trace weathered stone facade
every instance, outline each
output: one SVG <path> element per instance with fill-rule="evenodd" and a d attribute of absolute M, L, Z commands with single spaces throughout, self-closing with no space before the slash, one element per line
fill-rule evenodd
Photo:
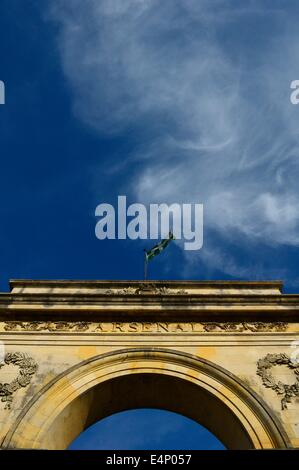
<path fill-rule="evenodd" d="M 0 294 L 0 360 L 0 436 L 2 448 L 66 448 L 72 440 L 90 424 L 114 412 L 137 407 L 157 407 L 179 412 L 196 420 L 211 430 L 230 448 L 299 448 L 299 313 L 299 295 L 282 295 L 280 282 L 160 281 L 11 281 L 11 293 Z"/>

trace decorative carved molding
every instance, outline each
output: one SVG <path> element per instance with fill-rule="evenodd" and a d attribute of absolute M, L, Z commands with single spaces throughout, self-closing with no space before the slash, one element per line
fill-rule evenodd
<path fill-rule="evenodd" d="M 136 294 L 137 290 L 138 289 L 131 287 L 127 287 L 129 288 L 125 288 L 116 292 L 119 294 L 122 295 L 132 295 Z"/>
<path fill-rule="evenodd" d="M 183 289 L 177 290 L 171 289 L 165 286 L 158 286 L 152 283 L 145 283 L 136 288 L 132 287 L 128 287 L 123 289 L 109 289 L 104 291 L 104 295 L 133 295 L 144 294 L 165 295 L 185 295 L 189 293 Z"/>
<path fill-rule="evenodd" d="M 255 332 L 278 331 L 285 331 L 287 328 L 287 323 L 281 322 L 272 322 L 268 323 L 262 322 L 221 322 L 223 323 L 215 322 L 204 323 L 203 326 L 204 330 L 209 332 L 214 331 L 240 332 L 247 331 Z"/>
<path fill-rule="evenodd" d="M 77 331 L 84 331 L 88 330 L 90 322 L 66 322 L 60 321 L 56 322 L 46 321 L 47 322 L 41 321 L 26 322 L 18 321 L 13 321 L 11 322 L 5 322 L 4 330 L 9 331 L 15 331 L 19 330 L 30 331 L 70 331 L 68 330 Z"/>
<path fill-rule="evenodd" d="M 4 367 L 3 366 L 12 364 L 19 367 L 19 373 L 17 377 L 9 383 L 0 383 L 0 393 L 1 401 L 6 403 L 4 409 L 11 409 L 11 404 L 13 400 L 13 396 L 16 391 L 21 388 L 28 386 L 30 382 L 32 377 L 37 370 L 38 366 L 34 359 L 21 352 L 17 352 L 13 353 L 6 353 L 3 363 L 0 363 L 0 368 Z"/>
<path fill-rule="evenodd" d="M 139 322 L 103 322 L 99 323 L 95 322 L 79 321 L 75 322 L 61 321 L 10 321 L 4 323 L 4 330 L 10 332 L 18 331 L 35 332 L 75 332 L 98 333 L 131 333 L 131 334 L 143 332 L 152 333 L 186 333 L 195 334 L 208 332 L 229 333 L 237 333 L 246 332 L 250 333 L 263 332 L 282 332 L 286 331 L 288 324 L 281 322 L 272 322 L 267 323 L 259 322 Z"/>
<path fill-rule="evenodd" d="M 263 358 L 258 360 L 257 365 L 257 374 L 261 377 L 264 386 L 273 390 L 279 395 L 283 395 L 281 400 L 281 404 L 282 410 L 287 409 L 287 403 L 290 403 L 293 397 L 299 397 L 299 363 L 294 363 L 289 356 L 283 353 L 278 353 L 276 354 L 268 354 Z M 282 383 L 281 381 L 276 382 L 271 372 L 271 368 L 277 365 L 285 365 L 294 372 L 296 380 L 293 384 L 290 385 Z"/>

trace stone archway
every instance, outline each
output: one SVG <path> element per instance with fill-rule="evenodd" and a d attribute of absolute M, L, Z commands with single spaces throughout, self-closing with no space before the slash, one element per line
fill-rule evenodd
<path fill-rule="evenodd" d="M 288 447 L 287 437 L 268 407 L 254 392 L 236 377 L 221 367 L 209 361 L 187 353 L 161 348 L 146 347 L 120 350 L 92 357 L 70 368 L 58 376 L 33 397 L 21 413 L 4 440 L 3 447 L 41 449 L 64 449 L 85 429 L 98 420 L 116 412 L 141 407 L 161 408 L 180 413 L 197 421 L 211 431 L 229 448 L 244 448 L 263 449 Z"/>

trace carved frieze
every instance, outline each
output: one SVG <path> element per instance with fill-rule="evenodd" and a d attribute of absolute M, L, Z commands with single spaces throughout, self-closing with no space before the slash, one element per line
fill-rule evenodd
<path fill-rule="evenodd" d="M 55 322 L 49 321 L 34 321 L 30 322 L 22 321 L 9 321 L 11 322 L 6 322 L 4 327 L 5 331 L 21 331 L 19 330 L 28 331 L 63 331 L 84 331 L 88 330 L 90 322 L 73 322 L 59 321 Z"/>
<path fill-rule="evenodd" d="M 210 322 L 204 324 L 204 330 L 209 332 L 216 331 L 239 332 L 249 331 L 254 332 L 279 331 L 285 331 L 287 328 L 287 323 L 281 322 L 268 322 L 270 323 L 262 322 Z"/>
<path fill-rule="evenodd" d="M 127 322 L 95 322 L 79 321 L 75 322 L 61 321 L 11 321 L 3 323 L 4 331 L 11 332 L 19 331 L 32 332 L 48 332 L 101 333 L 173 333 L 237 333 L 282 332 L 286 331 L 288 324 L 281 322 L 271 322 L 267 323 L 263 322 L 161 322 L 141 322 L 137 321 Z"/>
<path fill-rule="evenodd" d="M 109 289 L 104 291 L 104 295 L 142 295 L 146 294 L 161 295 L 186 295 L 189 293 L 186 291 L 181 289 L 179 290 L 171 289 L 166 286 L 158 286 L 154 284 L 150 283 L 145 283 L 140 286 L 135 288 L 133 287 L 129 287 L 122 289 Z"/>
<path fill-rule="evenodd" d="M 18 376 L 9 383 L 4 383 L 0 382 L 0 393 L 1 401 L 6 403 L 4 409 L 10 409 L 14 394 L 20 388 L 28 386 L 33 376 L 37 370 L 38 366 L 34 359 L 21 352 L 16 352 L 12 353 L 6 353 L 3 363 L 0 363 L 0 369 L 4 367 L 11 364 L 17 366 L 19 370 Z M 1 376 L 1 370 L 0 372 L 0 378 Z"/>

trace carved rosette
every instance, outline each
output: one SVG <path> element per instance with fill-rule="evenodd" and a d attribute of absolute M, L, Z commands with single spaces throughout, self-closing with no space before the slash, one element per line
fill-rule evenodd
<path fill-rule="evenodd" d="M 4 409 L 10 409 L 14 394 L 20 388 L 28 386 L 33 376 L 37 370 L 38 366 L 34 359 L 21 352 L 17 352 L 13 353 L 6 353 L 3 363 L 0 363 L 0 368 L 5 367 L 3 366 L 12 364 L 19 367 L 19 373 L 17 377 L 9 383 L 0 383 L 0 393 L 1 401 L 6 403 Z"/>
<path fill-rule="evenodd" d="M 276 392 L 280 396 L 282 396 L 281 403 L 282 410 L 287 409 L 287 403 L 290 403 L 294 397 L 299 397 L 299 363 L 294 363 L 289 356 L 283 353 L 276 354 L 268 354 L 263 358 L 258 360 L 257 365 L 257 373 L 262 379 L 263 384 L 266 388 L 270 388 Z M 276 382 L 271 372 L 271 368 L 277 365 L 286 365 L 289 369 L 293 370 L 295 377 L 296 381 L 291 385 L 285 384 L 280 381 Z"/>

